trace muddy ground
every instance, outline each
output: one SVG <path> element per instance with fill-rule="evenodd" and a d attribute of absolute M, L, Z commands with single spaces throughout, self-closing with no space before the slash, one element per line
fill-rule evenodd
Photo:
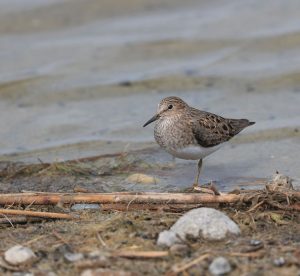
<path fill-rule="evenodd" d="M 215 256 L 225 256 L 233 267 L 230 275 L 300 275 L 300 217 L 298 213 L 267 208 L 263 205 L 248 213 L 250 206 L 244 205 L 220 205 L 215 207 L 229 215 L 241 227 L 242 235 L 237 238 L 230 238 L 225 241 L 213 242 L 192 239 L 185 243 L 185 247 L 180 249 L 172 248 L 169 252 L 168 256 L 155 259 L 132 259 L 116 257 L 116 253 L 124 250 L 135 251 L 162 251 L 167 250 L 156 245 L 157 236 L 162 231 L 167 229 L 181 216 L 182 212 L 161 209 L 157 211 L 135 210 L 124 212 L 113 210 L 104 211 L 100 210 L 76 212 L 81 217 L 73 221 L 59 220 L 54 221 L 46 220 L 29 221 L 23 224 L 0 224 L 0 246 L 1 254 L 14 245 L 19 244 L 30 247 L 38 256 L 38 260 L 26 268 L 20 268 L 21 271 L 34 273 L 34 275 L 46 275 L 50 272 L 54 272 L 58 275 L 78 275 L 86 269 L 94 269 L 93 260 L 98 260 L 96 266 L 111 271 L 124 271 L 137 275 L 163 275 L 172 271 L 175 267 L 189 262 L 204 254 L 209 252 L 209 257 L 184 271 L 182 275 L 209 275 L 208 267 Z M 132 172 L 136 172 L 166 176 L 174 167 L 172 162 L 156 164 L 149 161 L 142 161 L 145 150 L 130 154 L 118 154 L 114 156 L 98 157 L 63 163 L 26 165 L 21 163 L 1 163 L 1 192 L 41 191 L 46 192 L 112 192 L 119 181 L 123 183 L 124 191 L 134 191 L 151 190 L 151 187 L 159 184 L 126 183 L 126 179 Z M 30 206 L 29 210 L 42 210 L 47 211 L 70 212 L 70 206 Z M 65 257 L 65 253 L 84 253 L 84 260 L 73 262 L 68 261 Z M 13 273 L 12 269 L 0 265 L 1 275 L 9 275 Z M 251 245 L 251 240 L 261 241 L 256 245 Z M 281 264 L 280 258 L 285 259 Z M 26 206 L 17 206 L 21 208 Z"/>

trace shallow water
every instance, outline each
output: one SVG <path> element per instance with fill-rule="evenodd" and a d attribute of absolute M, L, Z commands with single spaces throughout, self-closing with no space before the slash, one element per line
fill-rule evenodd
<path fill-rule="evenodd" d="M 193 106 L 234 118 L 245 117 L 257 122 L 255 126 L 246 130 L 236 139 L 215 154 L 207 158 L 203 175 L 204 180 L 215 179 L 225 186 L 245 178 L 258 179 L 268 177 L 277 170 L 299 180 L 300 128 L 300 2 L 296 0 L 284 1 L 275 0 L 263 1 L 195 1 L 152 1 L 148 0 L 100 1 L 92 0 L 52 1 L 13 1 L 1 0 L 0 5 L 0 138 L 0 160 L 37 162 L 39 158 L 45 161 L 75 158 L 153 146 L 152 127 L 142 128 L 143 123 L 152 116 L 160 99 L 169 95 L 180 96 Z M 179 161 L 177 170 L 173 170 L 168 181 L 173 183 L 180 175 L 189 180 L 193 177 L 195 163 Z"/>

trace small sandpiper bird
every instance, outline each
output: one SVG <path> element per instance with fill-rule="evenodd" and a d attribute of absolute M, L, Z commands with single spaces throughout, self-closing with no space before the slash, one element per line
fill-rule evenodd
<path fill-rule="evenodd" d="M 229 119 L 207 112 L 196 109 L 191 107 L 180 98 L 172 96 L 163 99 L 158 106 L 157 113 L 148 121 L 142 126 L 144 127 L 155 121 L 154 136 L 157 143 L 169 153 L 175 157 L 188 160 L 199 160 L 198 165 L 198 173 L 197 173 L 194 186 L 198 186 L 199 177 L 202 165 L 202 159 L 219 149 L 223 143 L 235 136 L 245 128 L 255 123 L 245 119 Z"/>

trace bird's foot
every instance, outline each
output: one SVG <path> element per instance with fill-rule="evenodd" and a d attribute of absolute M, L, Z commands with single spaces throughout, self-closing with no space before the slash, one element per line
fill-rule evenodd
<path fill-rule="evenodd" d="M 193 190 L 201 193 L 206 193 L 214 195 L 220 195 L 220 194 L 215 185 L 212 181 L 208 184 L 200 185 L 196 183 L 193 184 Z"/>

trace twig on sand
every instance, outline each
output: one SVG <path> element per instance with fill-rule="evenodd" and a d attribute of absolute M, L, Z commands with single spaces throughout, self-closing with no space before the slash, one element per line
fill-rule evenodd
<path fill-rule="evenodd" d="M 9 216 L 11 217 L 0 218 L 0 224 L 24 224 L 30 222 L 39 222 L 43 219 L 42 218 L 34 217 L 30 218 L 25 216 L 15 216 L 13 217 Z M 2 215 L 4 215 L 3 213 Z"/>
<path fill-rule="evenodd" d="M 93 268 L 106 267 L 110 265 L 111 264 L 108 260 L 108 258 L 104 257 L 98 257 L 100 258 L 86 259 L 75 262 L 75 264 L 74 264 L 77 269 L 82 270 L 88 268 Z"/>
<path fill-rule="evenodd" d="M 64 244 L 69 245 L 69 243 L 59 234 L 54 230 L 52 232 L 54 236 Z"/>
<path fill-rule="evenodd" d="M 166 257 L 170 254 L 169 253 L 168 251 L 118 251 L 120 252 L 116 252 L 112 255 L 115 257 L 119 257 L 133 259 L 139 258 L 144 259 L 153 259 Z"/>
<path fill-rule="evenodd" d="M 4 222 L 5 222 L 11 225 L 12 227 L 13 229 L 14 227 L 14 225 L 9 217 L 6 216 L 6 214 L 1 214 L 4 218 Z"/>
<path fill-rule="evenodd" d="M 74 217 L 68 214 L 59 213 L 47 212 L 34 211 L 22 210 L 3 209 L 0 209 L 0 214 L 8 215 L 12 215 L 27 216 L 44 218 L 61 219 L 74 219 Z"/>
<path fill-rule="evenodd" d="M 101 236 L 102 235 L 98 232 L 97 231 L 96 236 L 97 238 L 103 247 L 107 248 L 107 245 Z"/>
<path fill-rule="evenodd" d="M 229 253 L 230 256 L 239 257 L 257 258 L 262 258 L 265 254 L 266 252 L 263 250 L 258 250 L 260 251 L 250 252 L 235 252 Z"/>
<path fill-rule="evenodd" d="M 35 242 L 48 236 L 49 235 L 40 235 L 42 236 L 38 236 L 30 240 L 23 244 L 23 246 L 28 246 L 32 244 L 32 243 L 36 243 Z"/>
<path fill-rule="evenodd" d="M 179 266 L 173 267 L 170 271 L 166 273 L 166 276 L 174 276 L 179 274 L 180 273 L 181 273 L 195 265 L 196 265 L 200 262 L 210 257 L 212 255 L 209 253 L 205 253 L 207 254 L 202 255 L 191 261 Z"/>
<path fill-rule="evenodd" d="M 140 259 L 155 259 L 167 257 L 169 255 L 168 251 L 140 251 L 122 250 L 118 252 L 114 252 L 108 251 L 103 255 L 96 258 L 82 260 L 75 263 L 76 268 L 81 269 L 91 268 L 96 267 L 106 267 L 111 265 L 111 259 L 119 258 Z"/>
<path fill-rule="evenodd" d="M 254 206 L 253 206 L 248 210 L 246 211 L 248 212 L 252 212 L 265 203 L 265 201 L 262 201 L 258 203 Z"/>

